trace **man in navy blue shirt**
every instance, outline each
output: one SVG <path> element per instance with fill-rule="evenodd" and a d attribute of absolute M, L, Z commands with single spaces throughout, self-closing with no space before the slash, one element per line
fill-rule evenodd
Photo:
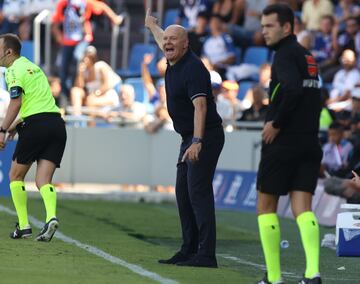
<path fill-rule="evenodd" d="M 164 264 L 174 264 L 182 266 L 210 267 L 217 268 L 217 263 L 215 255 L 216 239 L 216 233 L 214 201 L 212 182 L 218 159 L 224 144 L 224 135 L 221 119 L 216 110 L 216 106 L 213 98 L 209 73 L 198 57 L 189 49 L 187 33 L 183 27 L 178 25 L 170 25 L 164 32 L 157 24 L 157 20 L 147 11 L 145 25 L 153 34 L 157 43 L 164 53 L 168 63 L 165 75 L 165 82 L 168 110 L 176 131 L 182 136 L 182 141 L 177 165 L 176 196 L 182 230 L 183 243 L 180 250 L 172 258 L 158 261 Z"/>

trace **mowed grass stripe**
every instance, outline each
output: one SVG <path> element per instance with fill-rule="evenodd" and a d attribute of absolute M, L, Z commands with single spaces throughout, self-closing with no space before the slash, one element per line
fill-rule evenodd
<path fill-rule="evenodd" d="M 117 257 L 111 255 L 93 246 L 82 243 L 79 241 L 65 235 L 58 231 L 54 237 L 59 239 L 66 243 L 74 245 L 84 250 L 102 258 L 105 260 L 115 264 L 120 265 L 126 268 L 139 275 L 143 276 L 160 283 L 165 284 L 177 284 L 178 282 L 171 279 L 165 278 L 153 272 L 147 270 L 137 265 L 129 263 Z M 29 215 L 29 220 L 33 227 L 40 229 L 43 227 L 44 223 Z M 4 212 L 10 215 L 16 216 L 16 212 L 0 204 L 0 211 Z"/>

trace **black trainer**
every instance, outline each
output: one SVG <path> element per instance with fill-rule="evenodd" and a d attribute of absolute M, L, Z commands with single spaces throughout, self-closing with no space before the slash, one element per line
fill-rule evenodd
<path fill-rule="evenodd" d="M 159 263 L 164 264 L 178 264 L 176 263 L 181 262 L 186 261 L 190 259 L 190 256 L 185 254 L 180 251 L 175 254 L 175 255 L 168 259 L 164 259 L 158 260 Z"/>
<path fill-rule="evenodd" d="M 58 227 L 59 227 L 59 223 L 57 218 L 54 217 L 46 223 L 38 235 L 37 234 L 36 240 L 39 241 L 50 242 Z"/>
<path fill-rule="evenodd" d="M 255 283 L 258 284 L 284 284 L 283 280 L 282 280 L 275 282 L 269 282 L 267 277 L 267 273 L 265 273 L 265 275 L 263 279 L 258 282 Z"/>
<path fill-rule="evenodd" d="M 179 262 L 175 265 L 182 266 L 201 267 L 216 268 L 218 267 L 217 262 L 215 257 L 213 258 L 203 256 L 199 255 L 195 255 L 195 256 L 186 261 Z"/>
<path fill-rule="evenodd" d="M 322 281 L 320 275 L 318 275 L 312 278 L 307 278 L 305 277 L 298 282 L 298 284 L 322 284 Z"/>
<path fill-rule="evenodd" d="M 32 230 L 29 224 L 26 229 L 21 230 L 19 226 L 19 223 L 16 223 L 15 228 L 16 228 L 14 232 L 11 232 L 9 236 L 13 239 L 28 238 L 32 236 Z"/>

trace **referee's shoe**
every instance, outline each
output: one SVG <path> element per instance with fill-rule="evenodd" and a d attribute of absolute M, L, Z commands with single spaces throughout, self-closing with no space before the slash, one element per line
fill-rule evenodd
<path fill-rule="evenodd" d="M 57 229 L 59 225 L 59 223 L 58 219 L 54 217 L 55 218 L 50 219 L 44 226 L 38 235 L 37 234 L 36 240 L 39 241 L 50 242 Z"/>
<path fill-rule="evenodd" d="M 11 237 L 9 238 L 15 239 L 28 238 L 32 236 L 32 230 L 29 224 L 26 228 L 21 230 L 19 226 L 19 223 L 16 223 L 15 228 L 16 228 L 15 231 L 11 232 L 9 236 Z"/>
<path fill-rule="evenodd" d="M 312 278 L 305 278 L 305 277 L 298 282 L 298 284 L 322 284 L 322 281 L 320 275 L 318 275 Z"/>
<path fill-rule="evenodd" d="M 282 280 L 275 282 L 269 282 L 267 276 L 267 272 L 264 277 L 261 281 L 255 283 L 258 284 L 284 284 L 283 280 Z"/>

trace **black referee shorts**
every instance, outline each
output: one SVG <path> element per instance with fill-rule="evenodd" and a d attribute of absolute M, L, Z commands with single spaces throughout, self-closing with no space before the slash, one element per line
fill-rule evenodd
<path fill-rule="evenodd" d="M 19 135 L 18 141 L 13 156 L 13 160 L 16 160 L 20 164 L 30 164 L 35 161 L 42 159 L 48 160 L 54 163 L 59 168 L 63 155 L 67 138 L 65 126 L 65 122 L 58 113 L 40 113 L 26 118 L 23 122 L 19 123 L 16 127 Z"/>
<path fill-rule="evenodd" d="M 314 193 L 316 188 L 322 156 L 322 151 L 319 144 L 289 146 L 274 144 L 263 144 L 261 152 L 261 158 L 257 178 L 257 189 L 261 192 L 276 195 L 286 195 L 292 190 Z"/>

